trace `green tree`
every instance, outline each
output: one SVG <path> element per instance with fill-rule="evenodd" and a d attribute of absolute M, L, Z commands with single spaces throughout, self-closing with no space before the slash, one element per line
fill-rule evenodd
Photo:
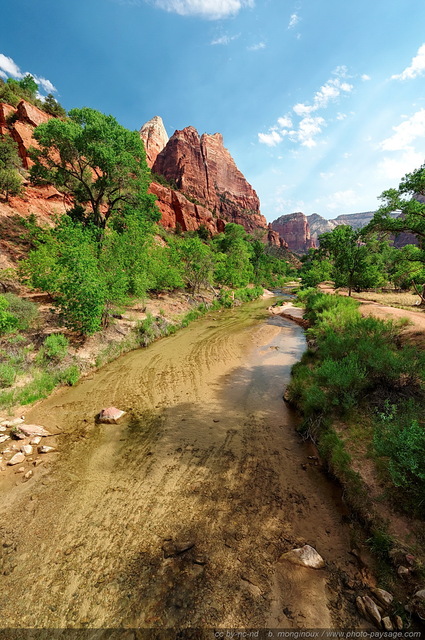
<path fill-rule="evenodd" d="M 43 110 L 49 114 L 55 117 L 64 118 L 66 117 L 66 111 L 58 101 L 54 97 L 50 92 L 44 99 L 43 106 Z"/>
<path fill-rule="evenodd" d="M 220 234 L 213 239 L 212 244 L 216 251 L 225 255 L 225 259 L 219 259 L 216 266 L 216 278 L 218 282 L 231 286 L 242 287 L 253 281 L 254 277 L 254 270 L 250 260 L 253 252 L 248 239 L 248 235 L 242 226 L 232 223 L 228 223 L 225 228 L 224 234 Z"/>
<path fill-rule="evenodd" d="M 307 255 L 302 258 L 303 265 L 300 271 L 300 275 L 302 280 L 302 285 L 305 287 L 315 287 L 322 282 L 331 279 L 332 275 L 333 266 L 331 261 L 323 256 L 317 249 L 310 249 Z"/>
<path fill-rule="evenodd" d="M 410 276 L 410 280 L 420 297 L 421 304 L 425 306 L 425 164 L 418 169 L 411 173 L 405 175 L 397 189 L 390 189 L 383 192 L 380 197 L 382 204 L 367 227 L 365 231 L 376 230 L 387 232 L 396 235 L 407 232 L 413 234 L 417 240 L 417 246 L 412 245 L 409 249 L 405 248 L 403 259 L 412 263 L 412 270 Z M 399 212 L 399 216 L 395 218 L 391 215 L 395 212 Z M 418 269 L 418 263 L 423 267 Z"/>
<path fill-rule="evenodd" d="M 8 136 L 2 136 L 0 139 L 0 191 L 8 201 L 9 196 L 18 195 L 22 189 L 22 180 L 18 170 L 22 167 L 21 161 L 18 152 L 16 143 Z"/>
<path fill-rule="evenodd" d="M 382 285 L 385 279 L 379 266 L 371 257 L 372 253 L 360 230 L 355 230 L 347 225 L 342 225 L 320 236 L 320 247 L 319 251 L 321 256 L 330 259 L 333 265 L 333 270 L 332 274 L 337 287 L 348 286 L 348 293 L 350 297 L 353 289 L 359 290 Z"/>
<path fill-rule="evenodd" d="M 186 284 L 193 293 L 199 292 L 201 286 L 207 287 L 212 285 L 215 265 L 214 255 L 210 247 L 202 242 L 199 237 L 188 237 L 180 241 L 177 246 L 177 250 L 183 266 L 183 277 Z"/>
<path fill-rule="evenodd" d="M 86 221 L 103 231 L 113 217 L 123 215 L 128 208 L 136 209 L 148 219 L 158 220 L 160 216 L 155 204 L 155 198 L 147 192 L 150 181 L 150 172 L 146 163 L 144 147 L 139 135 L 124 128 L 112 117 L 88 108 L 70 110 L 68 120 L 53 119 L 38 126 L 33 134 L 39 145 L 39 149 L 33 149 L 30 155 L 35 163 L 31 170 L 32 182 L 40 184 L 53 184 L 71 195 L 75 206 L 84 207 Z"/>

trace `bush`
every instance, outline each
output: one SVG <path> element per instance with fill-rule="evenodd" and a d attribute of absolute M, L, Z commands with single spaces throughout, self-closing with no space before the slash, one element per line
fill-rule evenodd
<path fill-rule="evenodd" d="M 70 386 L 74 386 L 78 381 L 80 377 L 80 372 L 79 368 L 75 365 L 71 365 L 63 371 L 58 374 L 58 381 L 62 383 Z"/>
<path fill-rule="evenodd" d="M 31 327 L 34 323 L 38 316 L 38 310 L 37 305 L 12 293 L 6 293 L 3 297 L 7 300 L 9 312 L 13 314 L 18 320 L 18 329 L 25 330 Z"/>
<path fill-rule="evenodd" d="M 9 307 L 9 303 L 5 297 L 6 296 L 0 296 L 0 335 L 3 335 L 12 331 L 18 327 L 19 321 L 17 317 L 8 311 Z"/>
<path fill-rule="evenodd" d="M 16 376 L 16 372 L 14 368 L 10 364 L 0 363 L 0 388 L 11 387 L 15 380 Z"/>
<path fill-rule="evenodd" d="M 51 334 L 45 339 L 39 355 L 41 360 L 48 362 L 57 363 L 64 359 L 68 352 L 69 340 L 62 334 Z"/>

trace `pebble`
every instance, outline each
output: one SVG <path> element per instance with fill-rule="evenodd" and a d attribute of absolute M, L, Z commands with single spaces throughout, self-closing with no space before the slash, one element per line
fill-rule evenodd
<path fill-rule="evenodd" d="M 9 435 L 3 435 L 1 436 L 0 437 L 0 443 L 2 443 L 11 438 L 10 437 Z"/>
<path fill-rule="evenodd" d="M 26 444 L 21 447 L 21 452 L 25 454 L 27 456 L 31 455 L 33 452 L 33 448 L 30 444 Z"/>
<path fill-rule="evenodd" d="M 402 618 L 398 615 L 395 615 L 393 619 L 394 620 L 394 624 L 397 630 L 403 630 L 403 622 Z"/>
<path fill-rule="evenodd" d="M 410 569 L 402 565 L 400 565 L 397 570 L 398 575 L 402 577 L 410 574 Z"/>
<path fill-rule="evenodd" d="M 55 451 L 55 447 L 44 445 L 39 447 L 38 448 L 38 452 L 41 454 L 45 454 L 50 452 Z"/>
<path fill-rule="evenodd" d="M 18 452 L 8 461 L 8 465 L 12 466 L 23 462 L 25 460 L 25 456 L 22 452 Z"/>
<path fill-rule="evenodd" d="M 33 445 L 38 445 L 41 441 L 41 436 L 36 436 L 30 440 L 30 444 Z"/>
<path fill-rule="evenodd" d="M 27 480 L 30 479 L 33 475 L 33 470 L 29 470 L 29 471 L 25 473 L 23 478 L 25 479 L 23 480 Z"/>

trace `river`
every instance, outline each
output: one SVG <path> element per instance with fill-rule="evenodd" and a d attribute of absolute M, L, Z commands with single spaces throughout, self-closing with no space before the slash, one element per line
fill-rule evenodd
<path fill-rule="evenodd" d="M 337 490 L 324 476 L 309 444 L 303 443 L 295 432 L 296 417 L 281 399 L 292 366 L 301 356 L 306 344 L 302 329 L 289 321 L 267 315 L 267 301 L 261 300 L 237 309 L 214 312 L 172 336 L 119 358 L 72 388 L 62 389 L 30 410 L 25 421 L 42 425 L 56 434 L 58 453 L 48 454 L 27 483 L 18 475 L 4 482 L 0 504 L 3 565 L 1 615 L 3 627 L 169 627 L 269 627 L 298 628 L 359 626 L 352 596 L 344 592 L 343 583 L 359 572 L 350 551 L 350 531 Z M 315 547 L 327 562 L 326 569 L 317 571 L 278 561 L 283 552 L 306 543 Z M 102 407 L 114 405 L 129 412 L 120 425 L 96 425 L 94 417 Z"/>

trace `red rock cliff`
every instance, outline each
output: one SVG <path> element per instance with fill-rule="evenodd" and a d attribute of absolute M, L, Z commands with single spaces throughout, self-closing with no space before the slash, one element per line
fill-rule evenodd
<path fill-rule="evenodd" d="M 311 237 L 309 225 L 306 216 L 301 212 L 297 212 L 286 215 L 283 215 L 273 222 L 271 226 L 274 231 L 278 232 L 280 236 L 284 237 L 290 250 L 296 253 L 302 254 L 307 253 L 309 249 L 315 246 L 315 244 Z"/>
<path fill-rule="evenodd" d="M 231 222 L 242 225 L 250 234 L 258 230 L 263 231 L 263 241 L 277 246 L 286 247 L 285 241 L 269 227 L 265 218 L 260 212 L 260 204 L 257 194 L 239 170 L 229 152 L 224 146 L 221 134 L 207 135 L 200 136 L 194 127 L 188 127 L 180 131 L 176 131 L 164 148 L 157 156 L 152 168 L 153 172 L 162 176 L 171 184 L 175 186 L 175 190 L 153 183 L 150 191 L 158 196 L 158 205 L 163 215 L 161 223 L 167 227 L 174 228 L 177 223 L 185 230 L 196 228 L 203 224 L 214 234 L 223 230 L 226 223 Z"/>

